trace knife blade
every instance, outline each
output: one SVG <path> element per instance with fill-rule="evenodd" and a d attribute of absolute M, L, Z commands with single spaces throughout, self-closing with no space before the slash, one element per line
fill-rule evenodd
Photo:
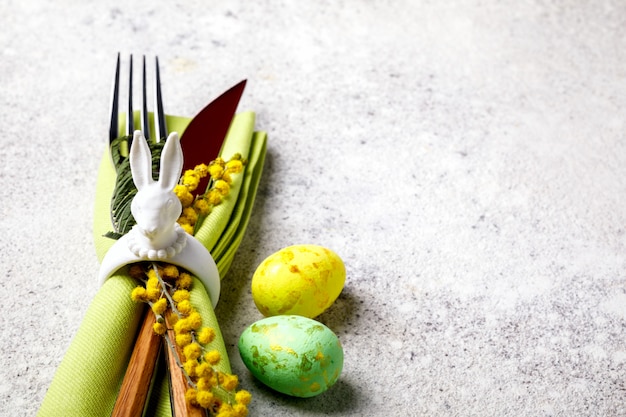
<path fill-rule="evenodd" d="M 231 123 L 244 90 L 247 80 L 242 80 L 208 104 L 193 118 L 181 136 L 181 142 L 184 158 L 183 170 L 192 169 L 197 165 L 203 163 L 207 164 L 218 156 L 227 132 Z M 208 177 L 202 179 L 194 194 L 199 194 L 205 191 L 209 181 Z"/>

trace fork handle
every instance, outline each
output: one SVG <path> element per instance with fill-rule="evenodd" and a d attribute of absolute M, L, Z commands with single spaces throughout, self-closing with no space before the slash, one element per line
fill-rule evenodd
<path fill-rule="evenodd" d="M 161 346 L 162 342 L 162 338 L 154 333 L 153 326 L 156 321 L 155 316 L 151 309 L 147 309 L 136 342 L 111 416 L 114 417 L 141 417 L 145 407 Z"/>

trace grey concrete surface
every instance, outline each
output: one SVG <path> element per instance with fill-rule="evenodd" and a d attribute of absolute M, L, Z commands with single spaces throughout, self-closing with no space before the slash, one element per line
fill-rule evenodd
<path fill-rule="evenodd" d="M 626 4 L 622 1 L 529 0 L 383 1 L 196 1 L 164 2 L 7 0 L 0 4 L 0 263 L 1 267 L 0 415 L 34 415 L 97 287 L 91 225 L 97 167 L 106 143 L 109 95 L 116 52 L 160 55 L 167 113 L 191 117 L 210 100 L 243 77 L 250 80 L 240 109 L 257 111 L 257 129 L 269 132 L 269 155 L 250 227 L 225 283 L 217 311 L 236 372 L 253 396 L 252 416 L 626 416 Z M 347 285 L 337 302 L 319 318 L 339 335 L 346 353 L 342 378 L 329 392 L 311 399 L 295 399 L 274 393 L 253 380 L 238 357 L 236 342 L 244 327 L 261 318 L 252 301 L 249 284 L 256 266 L 272 252 L 297 242 L 329 246 L 346 261 Z"/>

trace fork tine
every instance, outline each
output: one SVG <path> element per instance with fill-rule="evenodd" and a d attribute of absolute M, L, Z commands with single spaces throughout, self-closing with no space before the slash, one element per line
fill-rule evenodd
<path fill-rule="evenodd" d="M 150 140 L 149 127 L 148 115 L 147 104 L 147 88 L 146 65 L 146 59 L 144 54 L 143 58 L 142 81 L 142 108 L 141 112 L 140 117 L 141 128 L 143 132 L 145 137 L 148 141 Z"/>
<path fill-rule="evenodd" d="M 115 72 L 113 89 L 112 93 L 111 108 L 111 114 L 109 136 L 109 143 L 113 142 L 119 136 L 118 127 L 118 122 L 119 92 L 120 70 L 120 53 L 118 52 Z"/>
<path fill-rule="evenodd" d="M 158 142 L 167 137 L 168 132 L 164 113 L 160 75 L 160 71 L 158 57 L 155 57 L 155 98 L 154 121 L 154 141 Z M 109 134 L 109 141 L 111 142 L 120 136 L 119 127 L 120 72 L 120 67 L 121 55 L 118 51 L 115 72 L 111 104 L 111 114 Z M 128 98 L 125 135 L 130 137 L 128 144 L 130 146 L 135 128 L 133 105 L 133 55 L 131 54 L 129 59 Z M 150 133 L 147 105 L 147 90 L 146 59 L 143 55 L 142 76 L 142 103 L 140 113 L 140 128 L 148 141 L 151 137 Z"/>
<path fill-rule="evenodd" d="M 132 53 L 129 58 L 129 69 L 128 102 L 128 107 L 126 119 L 126 136 L 132 136 L 134 131 L 134 123 L 133 100 L 133 58 Z M 130 139 L 129 144 L 130 146 Z"/>
<path fill-rule="evenodd" d="M 155 62 L 156 66 L 155 71 L 155 104 L 154 115 L 155 129 L 156 141 L 159 142 L 162 138 L 165 139 L 167 135 L 167 129 L 164 115 L 163 110 L 163 106 L 161 90 L 160 75 L 159 64 L 158 57 L 155 57 Z"/>

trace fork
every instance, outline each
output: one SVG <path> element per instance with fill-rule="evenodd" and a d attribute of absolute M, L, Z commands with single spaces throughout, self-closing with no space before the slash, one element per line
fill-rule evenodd
<path fill-rule="evenodd" d="M 155 142 L 161 142 L 159 141 L 167 136 L 167 127 L 164 113 L 160 77 L 160 73 L 158 57 L 155 57 L 155 70 L 154 89 L 155 95 L 154 124 Z M 119 126 L 119 113 L 120 73 L 121 60 L 118 52 L 116 65 L 111 104 L 111 114 L 109 134 L 109 139 L 110 143 L 121 136 Z M 150 141 L 149 114 L 147 108 L 147 87 L 146 64 L 146 57 L 143 55 L 142 76 L 142 104 L 139 117 L 141 129 L 146 139 Z M 128 92 L 128 102 L 126 115 L 125 136 L 131 136 L 131 141 L 134 128 L 133 91 L 133 58 L 131 53 L 129 63 Z"/>
<path fill-rule="evenodd" d="M 172 349 L 162 342 L 162 338 L 154 333 L 153 328 L 156 318 L 151 309 L 147 307 L 133 350 L 112 414 L 113 417 L 141 417 L 145 409 L 150 389 L 154 381 L 156 367 L 162 345 L 166 352 L 170 381 L 170 391 L 173 416 L 178 417 L 206 416 L 202 409 L 191 405 L 185 400 L 186 380 Z M 155 101 L 153 114 L 154 124 L 152 135 L 149 126 L 149 114 L 147 108 L 147 92 L 146 59 L 144 55 L 142 66 L 142 102 L 139 114 L 139 123 L 146 140 L 156 142 L 164 141 L 168 134 L 163 105 L 158 57 L 155 57 L 154 96 Z M 120 122 L 119 108 L 120 90 L 120 54 L 118 53 L 112 94 L 109 138 L 110 144 L 122 136 L 119 128 Z M 133 58 L 130 54 L 128 81 L 128 100 L 126 112 L 124 137 L 130 149 L 135 123 L 135 114 L 133 108 Z"/>

